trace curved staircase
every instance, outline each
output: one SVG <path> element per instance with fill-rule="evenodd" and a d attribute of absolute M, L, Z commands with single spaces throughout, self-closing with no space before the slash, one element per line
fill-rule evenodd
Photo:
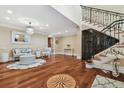
<path fill-rule="evenodd" d="M 118 73 L 124 73 L 124 65 L 120 65 L 117 63 L 115 63 L 121 59 L 124 59 L 124 57 L 123 50 L 119 50 L 117 47 L 121 45 L 123 46 L 124 40 L 124 14 L 104 10 L 90 7 L 85 6 L 81 6 L 83 15 L 82 17 L 82 21 L 83 25 L 85 25 L 89 27 L 89 29 L 83 30 L 82 33 L 82 60 L 84 60 L 88 63 L 85 65 L 89 68 L 97 68 L 109 71 L 113 71 L 115 69 L 115 72 Z M 111 51 L 112 49 L 112 53 Z M 113 68 L 114 66 L 115 68 Z M 119 66 L 119 70 L 118 68 Z"/>

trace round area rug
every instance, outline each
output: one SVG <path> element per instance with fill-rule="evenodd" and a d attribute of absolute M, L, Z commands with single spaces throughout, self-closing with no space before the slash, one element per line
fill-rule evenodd
<path fill-rule="evenodd" d="M 49 78 L 47 82 L 47 87 L 50 88 L 75 88 L 76 86 L 76 82 L 73 77 L 69 76 L 71 75 L 63 74 L 58 74 L 60 75 L 56 75 Z"/>
<path fill-rule="evenodd" d="M 27 69 L 39 66 L 40 65 L 42 65 L 46 63 L 46 61 L 42 59 L 39 59 L 35 60 L 35 62 L 30 64 L 20 64 L 20 62 L 16 62 L 7 66 L 8 69 Z"/>

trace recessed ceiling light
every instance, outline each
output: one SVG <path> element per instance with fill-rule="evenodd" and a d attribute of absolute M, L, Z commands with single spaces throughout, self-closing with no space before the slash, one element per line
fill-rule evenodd
<path fill-rule="evenodd" d="M 46 24 L 46 28 L 47 27 L 50 25 Z"/>
<path fill-rule="evenodd" d="M 6 20 L 10 20 L 10 18 L 9 17 L 5 17 Z"/>
<path fill-rule="evenodd" d="M 68 30 L 65 30 L 65 32 L 68 32 Z"/>
<path fill-rule="evenodd" d="M 19 17 L 18 19 L 20 23 L 27 25 L 28 25 L 30 21 L 32 24 L 32 26 L 40 26 L 39 22 L 36 20 L 32 18 L 24 17 Z"/>
<path fill-rule="evenodd" d="M 8 15 L 9 14 L 12 14 L 14 12 L 10 10 L 7 10 Z"/>

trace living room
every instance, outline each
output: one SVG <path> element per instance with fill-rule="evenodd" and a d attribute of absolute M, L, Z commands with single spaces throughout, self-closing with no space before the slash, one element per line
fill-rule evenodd
<path fill-rule="evenodd" d="M 4 93 L 22 93 L 28 92 L 33 93 L 35 92 L 40 93 L 44 92 L 45 93 L 89 93 L 93 92 L 98 93 L 101 91 L 115 93 L 123 91 L 124 83 L 124 24 L 124 11 L 123 0 L 70 0 L 8 0 L 0 0 L 0 51 L 0 91 Z"/>
<path fill-rule="evenodd" d="M 97 6 L 86 6 L 72 5 L 68 6 L 68 5 L 63 6 L 51 5 L 34 5 L 26 6 L 28 5 L 18 6 L 14 6 L 6 5 L 4 6 L 0 6 L 0 23 L 1 21 L 0 28 L 0 65 L 1 73 L 0 87 L 8 87 L 35 88 L 33 87 L 40 88 L 66 88 L 99 87 L 123 87 L 124 75 L 123 76 L 124 71 L 123 62 L 124 55 L 123 54 L 123 48 L 119 47 L 115 49 L 113 46 L 121 46 L 123 43 L 123 35 L 121 36 L 118 35 L 123 28 L 119 28 L 121 23 L 123 25 L 123 18 L 121 13 L 117 13 L 112 11 L 101 9 Z M 109 33 L 99 33 L 103 30 L 108 31 Z M 116 7 L 109 6 L 113 9 Z M 118 7 L 124 8 L 121 6 L 115 6 Z M 112 29 L 114 33 L 111 34 Z M 16 78 L 17 82 L 14 82 Z M 116 81 L 118 83 L 112 83 Z M 120 63 L 121 57 L 122 59 Z M 98 85 L 99 79 L 100 81 Z M 103 18 L 102 20 L 101 15 Z"/>
<path fill-rule="evenodd" d="M 70 37 L 64 45 L 62 49 L 60 50 L 62 53 L 65 47 L 66 49 L 66 45 L 71 43 L 72 47 L 71 45 L 70 48 L 75 48 L 76 51 L 75 45 L 76 45 L 74 40 L 76 39 L 76 31 L 78 30 L 77 25 L 72 22 L 56 11 L 56 10 L 49 6 L 10 6 L 1 6 L 1 16 L 0 35 L 0 39 L 2 43 L 0 45 L 0 49 L 1 53 L 5 54 L 6 52 L 6 56 L 9 56 L 9 60 L 13 60 L 13 55 L 12 50 L 16 48 L 31 48 L 34 54 L 36 50 L 44 51 L 46 47 L 51 47 L 52 49 L 53 54 L 55 54 L 55 50 L 57 55 L 59 51 L 57 49 L 58 49 L 58 45 L 55 43 L 61 43 L 61 41 L 59 42 L 58 38 L 69 37 Z M 44 20 L 45 21 L 41 23 L 35 19 L 39 18 L 35 15 L 34 14 L 39 12 L 39 11 L 43 11 L 47 14 L 51 14 L 52 16 L 46 16 L 44 13 L 44 17 L 39 20 L 44 19 Z M 21 41 L 17 40 L 20 42 L 15 41 L 17 37 L 18 39 L 20 34 L 20 39 L 23 34 L 24 39 L 26 37 L 28 38 L 26 42 Z M 29 35 L 26 35 L 26 31 L 24 30 L 29 28 L 31 25 L 34 31 L 32 32 L 27 33 Z M 47 19 L 53 19 L 57 17 L 60 19 L 58 21 L 54 21 L 54 22 L 56 24 L 51 24 L 53 21 Z M 32 7 L 33 11 L 28 13 L 28 12 L 31 7 Z M 59 23 L 64 24 L 64 25 L 60 27 L 60 25 L 55 25 Z M 57 29 L 61 29 L 61 31 L 57 33 Z M 42 9 L 40 10 L 36 12 L 35 11 L 39 9 L 40 8 Z M 20 15 L 18 15 L 18 10 L 20 13 Z M 52 40 L 47 39 L 49 38 L 52 38 Z M 30 14 L 33 14 L 31 18 Z M 53 15 L 55 17 L 52 17 Z M 73 39 L 73 40 L 70 39 L 74 38 Z M 7 61 L 7 59 L 4 60 Z M 41 16 L 43 17 L 43 15 Z M 50 46 L 49 44 L 50 42 Z M 60 52 L 59 54 L 61 54 Z M 27 17 L 24 17 L 25 16 Z M 64 44 L 64 41 L 63 42 Z"/>

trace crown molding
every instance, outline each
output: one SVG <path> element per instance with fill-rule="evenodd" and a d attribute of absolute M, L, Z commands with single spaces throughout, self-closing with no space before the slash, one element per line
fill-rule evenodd
<path fill-rule="evenodd" d="M 0 26 L 10 28 L 14 29 L 23 30 L 24 32 L 24 28 L 14 26 L 5 24 L 1 24 L 0 22 Z"/>

